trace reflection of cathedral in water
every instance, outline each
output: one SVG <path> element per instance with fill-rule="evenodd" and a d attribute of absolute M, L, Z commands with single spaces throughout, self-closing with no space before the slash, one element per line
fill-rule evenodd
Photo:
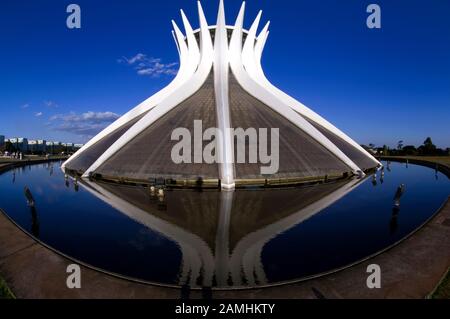
<path fill-rule="evenodd" d="M 335 202 L 351 191 L 361 183 L 361 179 L 353 179 L 311 187 L 263 190 L 246 190 L 231 192 L 209 191 L 166 191 L 163 203 L 157 196 L 151 196 L 148 189 L 129 186 L 82 181 L 82 185 L 93 194 L 130 218 L 173 241 L 178 245 L 182 254 L 182 262 L 180 266 L 179 285 L 210 287 L 214 286 L 223 287 L 264 285 L 267 281 L 261 257 L 264 246 L 276 236 L 301 223 Z"/>

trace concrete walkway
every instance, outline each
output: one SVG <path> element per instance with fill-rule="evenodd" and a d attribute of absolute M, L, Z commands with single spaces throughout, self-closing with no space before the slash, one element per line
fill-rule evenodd
<path fill-rule="evenodd" d="M 425 298 L 436 286 L 450 265 L 450 201 L 447 201 L 439 213 L 426 225 L 406 240 L 389 250 L 363 263 L 330 275 L 308 281 L 267 288 L 225 291 L 214 290 L 208 294 L 215 298 Z M 38 243 L 22 231 L 2 213 L 0 213 L 0 273 L 18 298 L 179 298 L 187 295 L 191 298 L 202 298 L 202 291 L 193 291 L 186 293 L 180 289 L 141 284 L 116 277 L 81 266 L 82 282 L 82 289 L 68 289 L 66 285 L 67 274 L 66 267 L 73 262 Z M 368 289 L 366 285 L 367 274 L 366 269 L 369 264 L 379 264 L 382 272 L 382 289 Z"/>

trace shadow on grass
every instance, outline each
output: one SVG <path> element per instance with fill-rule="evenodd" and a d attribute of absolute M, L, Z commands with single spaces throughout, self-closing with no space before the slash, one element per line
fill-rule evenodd
<path fill-rule="evenodd" d="M 15 299 L 15 297 L 11 290 L 8 287 L 4 280 L 0 277 L 0 299 Z"/>
<path fill-rule="evenodd" d="M 450 268 L 445 277 L 440 284 L 432 296 L 432 299 L 450 299 Z"/>

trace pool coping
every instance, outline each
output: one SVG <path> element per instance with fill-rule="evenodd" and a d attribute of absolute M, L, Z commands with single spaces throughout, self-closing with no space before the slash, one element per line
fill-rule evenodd
<path fill-rule="evenodd" d="M 343 272 L 352 271 L 352 268 L 361 268 L 361 265 L 369 261 L 373 262 L 378 256 L 387 254 L 406 241 L 410 240 L 434 220 L 439 219 L 440 213 L 449 215 L 445 220 L 450 219 L 450 202 L 448 199 L 427 221 L 414 231 L 394 244 L 378 252 L 359 261 L 338 269 L 299 280 L 293 280 L 264 286 L 248 287 L 212 288 L 212 294 L 226 295 L 231 293 L 233 298 L 253 294 L 257 291 L 267 291 L 275 289 L 289 290 L 290 287 L 305 285 L 310 285 L 328 278 L 334 280 Z M 84 274 L 88 270 L 92 272 L 96 272 L 100 277 L 105 277 L 104 280 L 109 281 L 113 278 L 118 281 L 125 281 L 128 285 L 145 286 L 150 286 L 154 289 L 169 290 L 176 290 L 180 295 L 180 287 L 142 281 L 112 273 L 87 265 L 61 253 L 41 242 L 37 239 L 33 237 L 14 222 L 0 208 L 0 226 L 4 226 L 5 223 L 14 229 L 15 237 L 21 237 L 18 230 L 20 230 L 21 235 L 27 237 L 29 247 L 21 247 L 26 250 L 36 245 L 38 250 L 47 250 L 47 259 L 61 258 L 60 263 L 76 263 L 82 266 Z M 445 269 L 433 285 L 426 293 L 421 295 L 421 298 L 426 297 L 438 284 L 450 265 L 450 249 L 448 249 L 449 252 L 446 257 L 446 265 Z M 8 257 L 2 257 L 2 247 L 7 241 L 15 240 L 12 238 L 2 238 L 3 233 L 0 233 L 0 271 L 4 270 L 4 259 Z M 201 289 L 192 288 L 192 293 L 202 294 Z M 448 240 L 446 244 L 450 247 L 450 227 L 449 232 L 445 238 Z M 15 291 L 14 286 L 15 278 L 11 278 L 12 285 L 12 290 Z M 63 277 L 67 276 L 65 269 L 60 273 Z M 364 269 L 362 274 L 365 279 L 368 275 Z M 10 284 L 8 272 L 5 277 L 6 281 Z M 317 296 L 317 292 L 313 290 L 313 298 Z M 437 251 L 442 251 L 442 247 L 437 247 Z M 45 291 L 39 298 L 46 296 Z M 68 289 L 66 286 L 65 291 L 74 291 Z M 365 290 L 374 291 L 368 289 L 366 286 Z M 22 296 L 19 292 L 18 297 Z M 359 277 L 362 276 L 360 271 Z M 26 293 L 23 297 L 27 297 Z M 89 296 L 94 298 L 97 296 Z M 26 165 L 30 163 L 23 163 Z"/>
<path fill-rule="evenodd" d="M 406 156 L 378 156 L 377 159 L 379 160 L 404 163 L 411 164 L 413 164 L 423 166 L 437 170 L 445 175 L 450 179 L 450 168 L 448 165 L 441 163 L 422 159 L 414 157 L 413 158 Z M 437 160 L 440 157 L 436 157 Z"/>

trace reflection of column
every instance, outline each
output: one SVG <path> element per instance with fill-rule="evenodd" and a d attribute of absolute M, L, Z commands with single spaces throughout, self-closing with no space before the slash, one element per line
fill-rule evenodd
<path fill-rule="evenodd" d="M 180 280 L 180 284 L 188 284 L 192 286 L 197 286 L 197 280 L 202 276 L 203 281 L 200 285 L 211 287 L 214 273 L 214 258 L 211 250 L 204 240 L 197 236 L 171 223 L 157 217 L 124 200 L 116 195 L 108 191 L 99 185 L 88 180 L 79 180 L 81 185 L 92 194 L 110 205 L 128 217 L 160 234 L 176 243 L 180 249 L 183 257 L 182 272 Z"/>
<path fill-rule="evenodd" d="M 262 263 L 262 250 L 264 246 L 263 244 L 258 250 L 259 250 L 259 253 L 258 254 L 254 256 L 254 272 L 256 276 L 257 282 L 260 284 L 267 284 L 268 281 L 265 273 L 263 264 Z"/>
<path fill-rule="evenodd" d="M 233 192 L 227 191 L 222 191 L 220 198 L 220 211 L 216 237 L 215 258 L 215 268 L 217 284 L 220 286 L 228 286 L 229 271 L 229 258 L 230 254 L 229 249 L 229 243 L 230 221 L 232 207 L 233 201 Z"/>
<path fill-rule="evenodd" d="M 190 262 L 188 258 L 186 257 L 184 253 L 183 253 L 182 257 L 182 261 L 180 269 L 179 284 L 181 286 L 186 285 L 187 281 L 189 277 L 190 269 Z M 180 246 L 180 248 L 183 252 L 187 249 L 186 248 Z"/>
<path fill-rule="evenodd" d="M 232 252 L 230 260 L 230 264 L 234 285 L 241 285 L 243 280 L 241 276 L 243 270 L 249 285 L 263 284 L 267 281 L 263 266 L 261 262 L 261 256 L 263 248 L 268 242 L 280 234 L 293 227 L 303 222 L 334 203 L 353 190 L 358 186 L 362 184 L 362 180 L 358 179 L 348 181 L 348 183 L 326 196 L 293 214 L 292 214 L 250 234 L 241 239 Z"/>
<path fill-rule="evenodd" d="M 136 206 L 131 202 L 126 201 L 113 191 L 108 191 L 99 184 L 93 183 L 87 180 L 80 180 L 79 183 L 94 195 L 107 203 L 130 218 L 174 241 L 178 246 L 182 255 L 182 260 L 179 270 L 179 285 L 187 287 L 212 287 L 214 276 L 219 287 L 248 285 L 253 286 L 267 284 L 267 279 L 261 258 L 263 250 L 267 243 L 280 234 L 306 220 L 331 205 L 361 184 L 363 180 L 355 179 L 349 181 L 327 195 L 294 213 L 289 215 L 246 235 L 235 245 L 232 251 L 230 245 L 232 211 L 238 199 L 234 197 L 234 192 L 220 191 L 220 200 L 218 221 L 214 247 L 214 253 L 204 239 L 185 229 L 156 216 L 149 212 Z M 244 196 L 239 200 L 246 200 Z"/>
<path fill-rule="evenodd" d="M 389 227 L 390 233 L 391 235 L 395 233 L 397 231 L 398 227 L 398 219 L 399 211 L 400 211 L 399 207 L 394 207 L 392 211 L 391 219 L 390 222 Z"/>
<path fill-rule="evenodd" d="M 31 232 L 34 237 L 39 238 L 40 232 L 40 225 L 38 215 L 35 207 L 33 206 L 30 207 L 31 215 Z"/>
<path fill-rule="evenodd" d="M 202 265 L 201 258 L 196 250 L 188 245 L 183 244 L 182 242 L 178 242 L 180 249 L 182 253 L 182 271 L 179 282 L 179 285 L 183 286 L 186 285 L 192 287 L 197 285 L 196 281 L 200 276 Z"/>
<path fill-rule="evenodd" d="M 245 253 L 243 257 L 242 256 L 243 269 L 247 283 L 251 286 L 255 286 L 258 284 L 263 284 L 267 283 L 267 279 L 261 259 L 262 251 L 266 243 L 265 242 L 261 243 L 258 243 Z"/>

